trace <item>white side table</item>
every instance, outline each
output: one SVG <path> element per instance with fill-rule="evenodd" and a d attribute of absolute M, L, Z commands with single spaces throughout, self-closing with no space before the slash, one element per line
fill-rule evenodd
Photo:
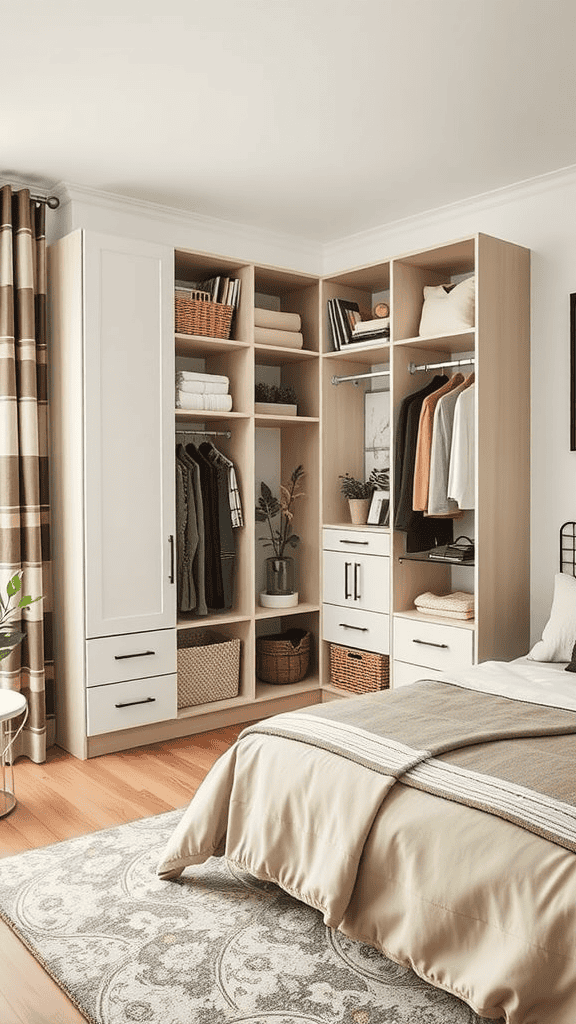
<path fill-rule="evenodd" d="M 0 762 L 2 774 L 2 788 L 0 792 L 0 818 L 6 816 L 15 808 L 16 804 L 12 755 L 12 745 L 25 724 L 28 714 L 28 707 L 26 699 L 20 692 L 0 689 Z M 18 727 L 14 730 L 14 720 L 23 714 L 24 716 Z"/>

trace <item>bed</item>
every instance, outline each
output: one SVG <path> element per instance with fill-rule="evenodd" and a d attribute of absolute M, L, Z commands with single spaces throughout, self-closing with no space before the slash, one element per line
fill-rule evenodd
<path fill-rule="evenodd" d="M 461 998 L 480 1016 L 513 1024 L 576 1024 L 576 801 L 573 766 L 576 761 L 576 678 L 566 650 L 576 639 L 576 579 L 558 573 L 550 621 L 530 656 L 508 664 L 489 662 L 445 681 L 427 680 L 394 691 L 334 702 L 284 714 L 249 727 L 211 770 L 188 807 L 160 859 L 157 873 L 169 881 L 189 866 L 219 855 L 259 878 L 271 881 L 321 912 L 327 925 L 374 947 L 395 962 L 411 967 L 422 979 Z M 552 651 L 554 660 L 533 660 Z"/>

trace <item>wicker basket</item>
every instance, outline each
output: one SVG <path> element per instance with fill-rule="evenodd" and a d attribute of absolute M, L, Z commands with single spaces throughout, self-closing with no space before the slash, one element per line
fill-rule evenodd
<path fill-rule="evenodd" d="M 309 667 L 311 647 L 311 634 L 303 629 L 291 629 L 284 633 L 264 636 L 257 638 L 256 645 L 256 674 L 260 680 L 275 684 L 287 684 L 299 682 L 305 677 Z"/>
<path fill-rule="evenodd" d="M 176 291 L 175 296 L 175 329 L 177 333 L 225 339 L 229 339 L 234 306 L 214 302 L 199 298 L 192 298 L 184 293 Z"/>
<path fill-rule="evenodd" d="M 231 698 L 238 696 L 241 640 L 236 638 L 231 639 L 221 634 L 206 630 L 188 629 L 177 631 L 177 679 L 178 709 Z"/>
<path fill-rule="evenodd" d="M 389 656 L 345 647 L 332 643 L 330 647 L 330 671 L 332 684 L 353 693 L 357 694 L 383 690 L 389 688 Z"/>

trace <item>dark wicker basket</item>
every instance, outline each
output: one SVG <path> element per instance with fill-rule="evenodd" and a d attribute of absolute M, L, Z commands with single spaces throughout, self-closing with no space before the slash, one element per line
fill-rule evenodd
<path fill-rule="evenodd" d="M 223 339 L 229 339 L 234 308 L 233 306 L 204 300 L 192 299 L 176 293 L 175 298 L 175 329 L 177 333 Z"/>
<path fill-rule="evenodd" d="M 331 643 L 330 648 L 330 671 L 332 684 L 353 693 L 359 694 L 383 690 L 389 688 L 389 656 L 350 648 Z"/>
<path fill-rule="evenodd" d="M 257 638 L 256 645 L 256 673 L 258 678 L 263 681 L 275 684 L 287 684 L 299 682 L 305 677 L 309 667 L 311 647 L 311 634 L 304 630 L 295 628 L 280 634 L 268 635 Z"/>

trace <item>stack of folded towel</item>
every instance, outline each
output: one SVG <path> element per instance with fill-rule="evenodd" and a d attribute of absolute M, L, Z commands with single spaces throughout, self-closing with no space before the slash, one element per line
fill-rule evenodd
<path fill-rule="evenodd" d="M 259 344 L 298 348 L 303 348 L 303 336 L 301 332 L 301 319 L 300 314 L 263 309 L 256 307 L 255 312 L 255 342 Z"/>
<path fill-rule="evenodd" d="M 428 614 L 463 620 L 473 619 L 474 615 L 474 595 L 469 593 L 458 591 L 442 596 L 427 592 L 415 598 L 414 603 L 418 611 Z"/>
<path fill-rule="evenodd" d="M 220 411 L 229 412 L 232 408 L 232 397 L 229 393 L 229 378 L 225 376 L 191 371 L 176 371 L 176 407 L 182 409 Z"/>

